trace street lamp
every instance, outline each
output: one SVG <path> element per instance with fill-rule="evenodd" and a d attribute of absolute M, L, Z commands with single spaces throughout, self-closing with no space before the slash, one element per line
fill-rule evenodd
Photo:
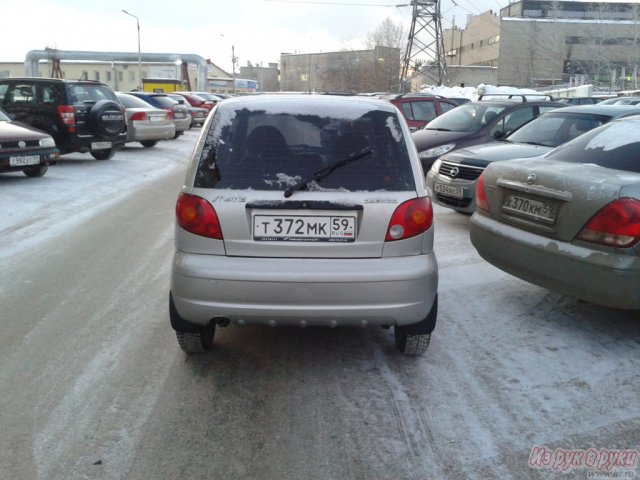
<path fill-rule="evenodd" d="M 143 90 L 142 81 L 141 57 L 140 36 L 140 26 L 138 16 L 134 15 L 123 9 L 122 12 L 127 15 L 135 18 L 137 26 L 138 46 L 138 77 L 139 81 L 138 88 L 139 90 Z"/>

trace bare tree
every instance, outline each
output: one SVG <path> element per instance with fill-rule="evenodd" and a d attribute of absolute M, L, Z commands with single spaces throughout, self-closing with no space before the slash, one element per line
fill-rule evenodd
<path fill-rule="evenodd" d="M 404 50 L 407 35 L 404 27 L 400 23 L 396 24 L 391 18 L 387 17 L 374 31 L 368 33 L 366 42 L 367 48 L 372 49 L 379 46 L 397 48 L 401 50 Z"/>

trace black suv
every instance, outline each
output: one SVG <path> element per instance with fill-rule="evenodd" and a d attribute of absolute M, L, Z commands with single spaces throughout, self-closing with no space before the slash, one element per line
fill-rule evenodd
<path fill-rule="evenodd" d="M 89 153 L 98 160 L 110 159 L 118 148 L 123 146 L 127 139 L 125 110 L 109 86 L 100 82 L 28 77 L 30 78 L 8 78 L 0 79 L 0 107 L 13 119 L 33 126 L 50 134 L 54 139 L 61 154 L 76 152 Z"/>

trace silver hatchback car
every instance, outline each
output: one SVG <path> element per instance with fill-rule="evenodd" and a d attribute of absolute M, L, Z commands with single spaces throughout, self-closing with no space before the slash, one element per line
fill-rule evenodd
<path fill-rule="evenodd" d="M 170 319 L 182 349 L 188 353 L 210 350 L 216 326 L 252 324 L 314 326 L 394 326 L 396 345 L 405 354 L 422 354 L 426 349 L 436 322 L 438 271 L 433 247 L 434 235 L 432 204 L 426 190 L 420 163 L 407 125 L 393 105 L 366 98 L 317 95 L 265 95 L 233 98 L 220 103 L 208 118 L 193 154 L 176 207 L 175 255 L 171 272 Z"/>

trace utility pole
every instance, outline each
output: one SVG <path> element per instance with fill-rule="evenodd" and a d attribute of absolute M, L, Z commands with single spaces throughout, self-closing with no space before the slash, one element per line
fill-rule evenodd
<path fill-rule="evenodd" d="M 436 0 L 412 0 L 411 4 L 413 8 L 412 21 L 402 67 L 400 87 L 401 92 L 407 90 L 407 83 L 414 76 L 419 72 L 439 85 L 447 83 L 446 63 L 445 59 L 440 10 L 440 2 Z"/>

